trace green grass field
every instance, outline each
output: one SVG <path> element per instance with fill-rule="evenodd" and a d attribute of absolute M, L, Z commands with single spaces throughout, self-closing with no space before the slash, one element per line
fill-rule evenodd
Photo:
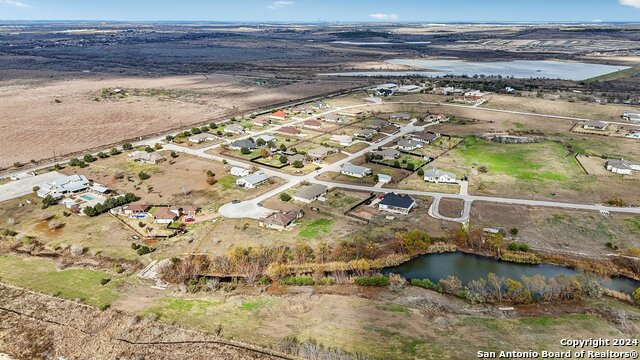
<path fill-rule="evenodd" d="M 86 269 L 75 269 L 57 270 L 54 262 L 49 260 L 37 258 L 25 258 L 3 254 L 0 258 L 0 281 L 36 291 L 69 299 L 79 299 L 86 303 L 101 308 L 109 305 L 119 297 L 115 290 L 119 282 L 125 278 L 116 279 L 104 272 Z M 104 278 L 114 279 L 106 285 L 100 285 L 100 280 Z"/>
<path fill-rule="evenodd" d="M 328 234 L 331 227 L 335 220 L 327 219 L 318 219 L 311 222 L 304 223 L 302 224 L 303 228 L 301 230 L 298 235 L 304 238 L 314 238 L 323 235 Z"/>
<path fill-rule="evenodd" d="M 560 144 L 552 142 L 545 142 L 533 144 L 511 145 L 493 143 L 473 138 L 469 139 L 455 150 L 465 161 L 468 166 L 476 164 L 479 166 L 484 165 L 488 168 L 489 173 L 498 173 L 510 176 L 518 180 L 531 181 L 545 181 L 549 180 L 563 182 L 581 173 L 580 168 L 574 157 L 567 154 L 565 148 Z"/>

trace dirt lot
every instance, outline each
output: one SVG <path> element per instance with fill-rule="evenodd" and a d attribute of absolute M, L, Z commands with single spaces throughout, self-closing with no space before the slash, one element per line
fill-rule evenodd
<path fill-rule="evenodd" d="M 446 198 L 442 198 L 439 204 L 439 210 L 440 214 L 446 217 L 456 218 L 460 217 L 464 206 L 464 201 L 458 199 Z"/>
<path fill-rule="evenodd" d="M 530 208 L 526 207 L 474 202 L 472 206 L 471 217 L 471 224 L 484 227 L 502 227 L 506 229 L 516 228 L 520 230 L 517 239 L 528 243 L 533 247 L 550 251 L 561 251 L 571 253 L 583 253 L 597 255 L 609 254 L 613 251 L 604 245 L 609 241 L 622 249 L 640 246 L 640 218 L 636 217 L 615 214 L 604 216 L 596 212 L 569 211 L 556 209 Z"/>
<path fill-rule="evenodd" d="M 349 87 L 354 83 L 340 82 L 316 82 L 290 81 L 275 87 L 265 88 L 242 81 L 242 77 L 222 75 L 161 77 L 157 78 L 142 78 L 107 76 L 100 77 L 92 76 L 42 82 L 21 82 L 14 80 L 0 82 L 0 113 L 4 114 L 0 120 L 0 129 L 5 137 L 0 153 L 0 168 L 9 166 L 17 161 L 25 162 L 53 157 L 93 148 L 159 132 L 240 114 L 247 110 Z M 100 94 L 104 88 L 141 89 L 151 89 L 160 94 L 101 99 Z"/>

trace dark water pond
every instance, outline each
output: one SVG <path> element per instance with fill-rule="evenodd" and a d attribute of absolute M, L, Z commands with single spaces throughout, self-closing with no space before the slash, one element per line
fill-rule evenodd
<path fill-rule="evenodd" d="M 501 277 L 519 280 L 522 275 L 530 276 L 541 275 L 550 278 L 562 275 L 581 275 L 581 272 L 571 269 L 557 266 L 521 264 L 501 261 L 491 258 L 456 252 L 458 253 L 433 254 L 423 255 L 398 266 L 384 269 L 382 273 L 396 273 L 408 279 L 416 278 L 421 279 L 427 278 L 434 282 L 452 275 L 457 277 L 464 283 L 481 278 L 487 278 L 488 273 L 493 273 Z M 598 280 L 603 287 L 613 290 L 629 294 L 640 286 L 640 282 L 623 277 L 605 278 L 594 275 L 587 275 Z"/>

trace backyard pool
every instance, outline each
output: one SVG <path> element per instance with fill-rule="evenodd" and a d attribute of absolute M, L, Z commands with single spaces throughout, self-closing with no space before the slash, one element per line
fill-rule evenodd
<path fill-rule="evenodd" d="M 81 195 L 83 196 L 79 196 L 83 199 L 89 201 L 93 201 L 94 199 L 94 198 L 88 195 Z"/>

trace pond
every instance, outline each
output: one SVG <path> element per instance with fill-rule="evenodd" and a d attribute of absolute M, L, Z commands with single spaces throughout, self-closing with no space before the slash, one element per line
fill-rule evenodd
<path fill-rule="evenodd" d="M 469 281 L 481 278 L 486 279 L 489 273 L 493 273 L 501 277 L 519 280 L 522 275 L 530 276 L 537 275 L 542 275 L 548 278 L 552 278 L 561 275 L 579 275 L 583 273 L 572 269 L 556 266 L 523 264 L 501 261 L 491 258 L 457 252 L 455 253 L 433 254 L 423 255 L 397 266 L 384 269 L 383 274 L 396 273 L 408 279 L 422 279 L 427 278 L 434 282 L 452 275 L 460 279 L 464 285 Z M 603 287 L 624 293 L 631 294 L 636 288 L 640 287 L 640 282 L 624 277 L 605 278 L 594 275 L 588 275 L 597 279 Z"/>
<path fill-rule="evenodd" d="M 392 59 L 385 62 L 391 64 L 412 66 L 418 70 L 400 71 L 372 71 L 329 73 L 320 75 L 345 76 L 382 76 L 386 77 L 395 76 L 417 76 L 430 77 L 450 75 L 458 76 L 465 75 L 471 76 L 476 75 L 524 78 L 537 78 L 560 79 L 579 81 L 627 69 L 627 66 L 617 66 L 589 63 L 577 62 L 525 60 L 481 62 L 470 62 L 457 59 Z"/>

